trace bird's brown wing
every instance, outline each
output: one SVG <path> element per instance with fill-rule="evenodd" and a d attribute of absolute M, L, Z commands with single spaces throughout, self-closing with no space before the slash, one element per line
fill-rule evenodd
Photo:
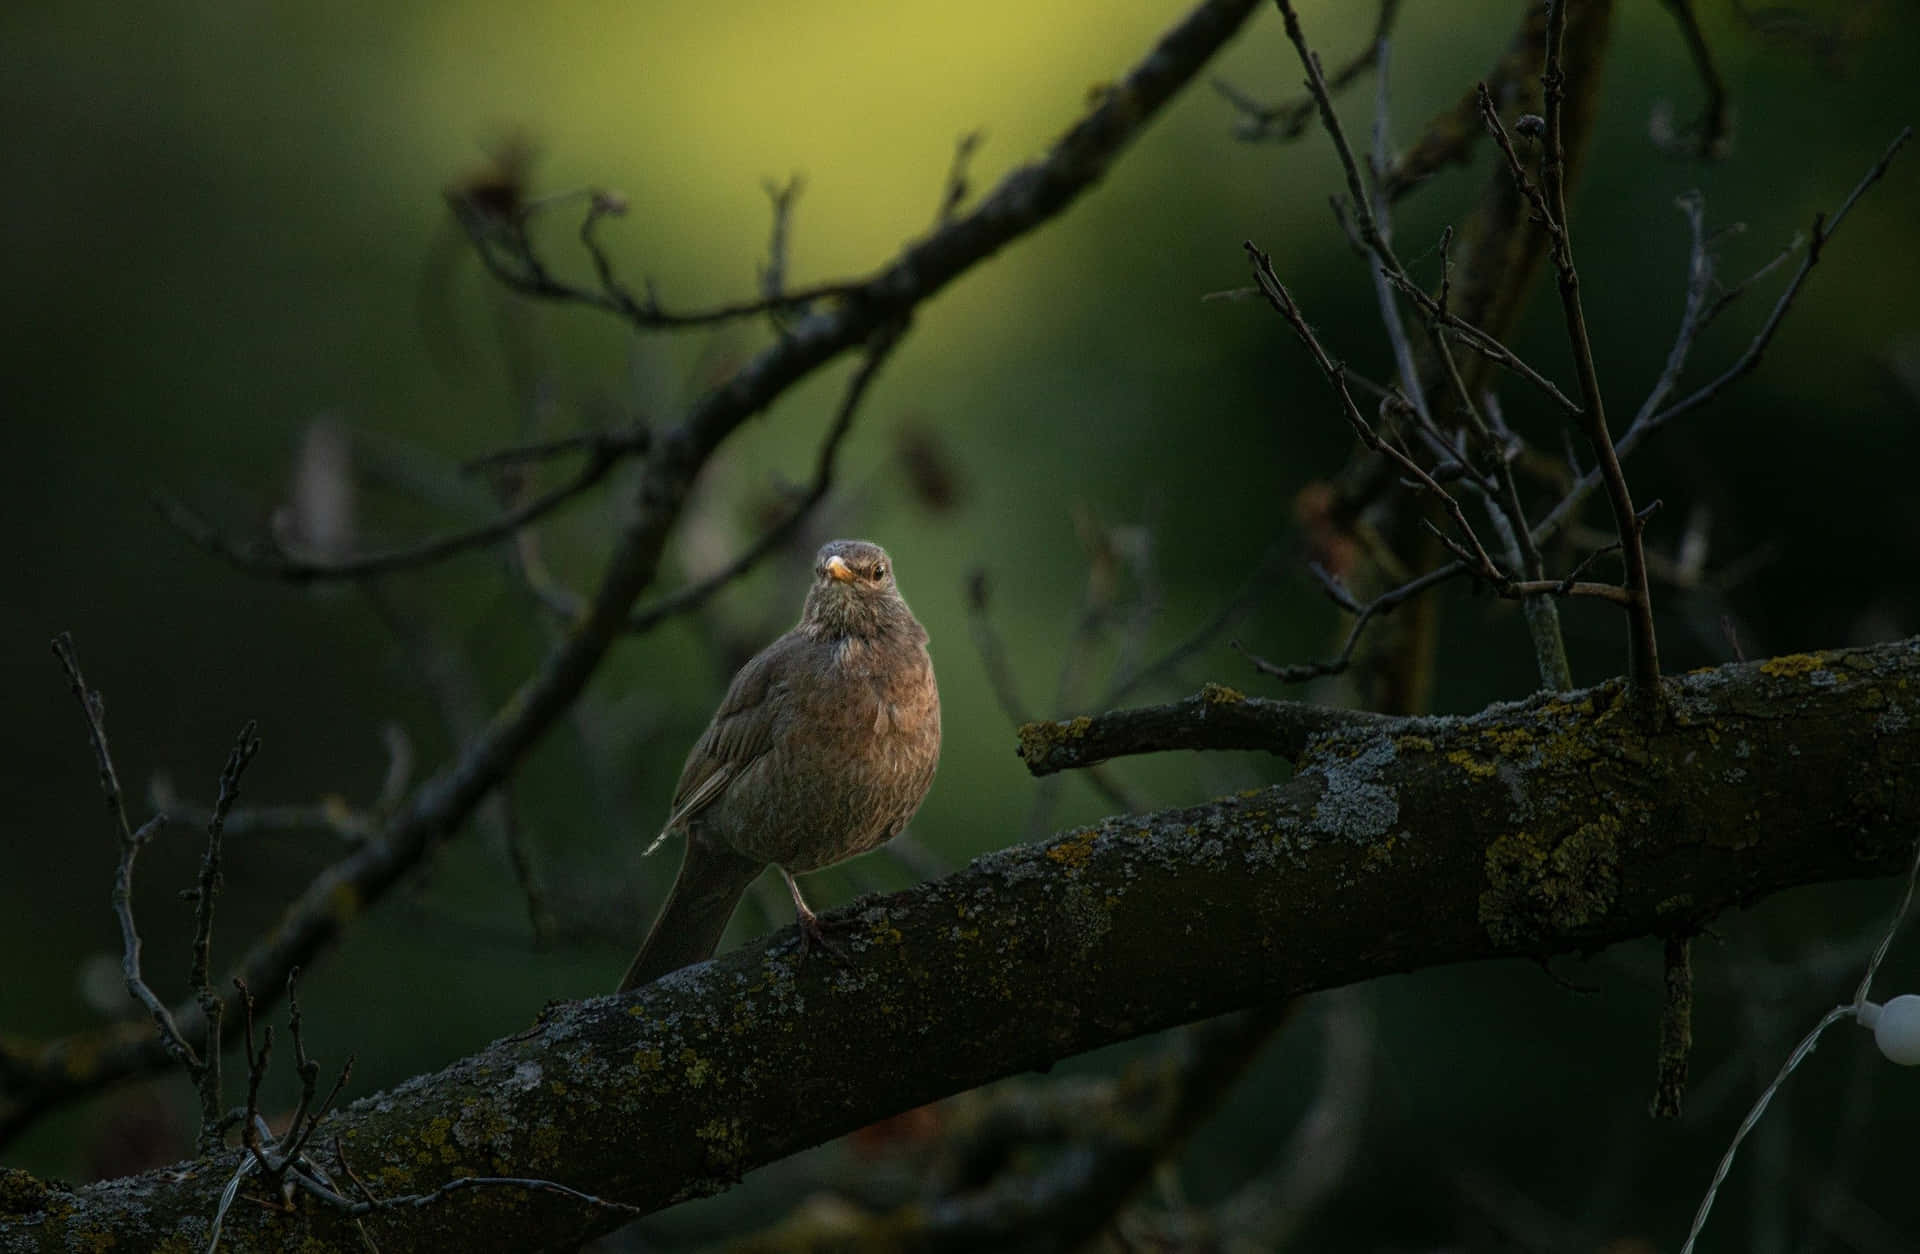
<path fill-rule="evenodd" d="M 744 665 L 734 678 L 710 724 L 689 753 L 672 802 L 669 817 L 648 851 L 722 795 L 733 780 L 773 745 L 776 733 L 773 695 L 780 687 L 781 659 L 800 642 L 790 634 L 779 639 Z"/>

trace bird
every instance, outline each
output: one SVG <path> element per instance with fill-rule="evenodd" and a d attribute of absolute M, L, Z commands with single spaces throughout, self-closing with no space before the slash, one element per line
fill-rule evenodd
<path fill-rule="evenodd" d="M 617 991 L 626 992 L 712 955 L 739 898 L 768 864 L 778 866 L 794 900 L 803 960 L 812 947 L 827 947 L 825 931 L 793 878 L 876 848 L 897 835 L 914 815 L 932 785 L 941 747 L 940 703 L 926 632 L 900 594 L 886 550 L 868 541 L 842 539 L 820 547 L 799 622 L 740 668 L 706 729 L 688 753 L 664 826 L 646 852 L 682 831 L 687 845 L 673 888 Z"/>

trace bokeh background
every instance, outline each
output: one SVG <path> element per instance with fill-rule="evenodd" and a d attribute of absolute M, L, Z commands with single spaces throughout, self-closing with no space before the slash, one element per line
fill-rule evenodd
<path fill-rule="evenodd" d="M 0 459 L 0 683 L 10 714 L 0 729 L 0 1031 L 44 1038 L 122 1014 L 107 896 L 113 857 L 79 720 L 45 642 L 68 629 L 106 706 L 123 779 L 204 802 L 235 729 L 257 717 L 265 747 L 246 779 L 249 801 L 368 805 L 388 768 L 382 728 L 403 728 L 425 772 L 449 751 L 449 692 L 484 711 L 510 691 L 549 637 L 526 595 L 484 554 L 377 587 L 301 590 L 236 575 L 171 532 L 148 502 L 168 490 L 240 534 L 260 534 L 307 475 L 352 486 L 352 539 L 371 547 L 486 517 L 492 497 L 458 462 L 510 442 L 650 417 L 664 422 L 771 334 L 763 324 L 637 340 L 608 317 L 505 299 L 458 240 L 442 195 L 512 144 L 531 148 L 536 191 L 617 188 L 632 210 L 602 233 L 622 272 L 684 305 L 749 295 L 767 250 L 767 179 L 806 176 L 793 224 L 792 283 L 867 272 L 932 223 L 957 135 L 984 128 L 975 189 L 1036 154 L 1183 11 L 1179 3 L 444 3 L 305 5 L 11 4 L 0 17 L 5 453 Z M 1042 793 L 1018 765 L 968 618 L 968 578 L 986 572 L 989 620 L 1032 713 L 1068 715 L 1096 702 L 1126 648 L 1162 649 L 1211 617 L 1275 550 L 1282 556 L 1233 634 L 1276 661 L 1326 654 L 1341 625 L 1302 571 L 1295 495 L 1340 468 L 1350 444 L 1302 354 L 1260 303 L 1202 298 L 1248 282 L 1240 240 L 1266 246 L 1335 351 L 1377 376 L 1387 361 L 1363 272 L 1326 211 L 1338 175 L 1318 134 L 1286 147 L 1235 142 L 1228 103 L 1196 84 L 1083 203 L 935 299 L 872 391 L 817 530 L 882 540 L 932 637 L 946 701 L 947 753 L 908 862 L 884 854 L 815 878 L 816 904 L 832 904 L 1112 808 L 1079 779 Z M 1895 893 L 1886 883 L 1790 894 L 1701 942 L 1695 1100 L 1678 1125 L 1650 1124 L 1658 955 L 1634 946 L 1562 968 L 1482 967 L 1381 980 L 1340 1004 L 1362 1024 L 1367 1098 L 1342 1187 L 1307 1227 L 1302 1248 L 1673 1248 L 1736 1119 L 1805 1025 L 1846 995 Z M 548 737 L 515 785 L 515 809 L 558 928 L 539 943 L 496 832 L 465 834 L 305 977 L 310 1039 L 323 1058 L 358 1053 L 353 1092 L 369 1093 L 523 1027 L 541 1003 L 610 989 L 665 886 L 673 858 L 637 859 L 730 668 L 798 611 L 800 555 L 788 555 L 722 595 L 708 612 L 617 648 L 575 717 Z M 1666 500 L 1650 540 L 1671 552 L 1695 507 L 1710 511 L 1708 585 L 1655 591 L 1671 670 L 1727 660 L 1726 614 L 1749 655 L 1891 638 L 1920 628 L 1920 153 L 1908 152 L 1847 222 L 1759 371 L 1630 465 L 1638 498 Z M 1702 13 L 1738 110 L 1733 151 L 1711 166 L 1660 151 L 1654 120 L 1692 117 L 1701 92 L 1663 5 L 1620 5 L 1600 127 L 1575 212 L 1589 315 L 1612 404 L 1628 412 L 1657 373 L 1679 313 L 1687 239 L 1675 196 L 1703 192 L 1728 279 L 1757 266 L 1843 195 L 1920 105 L 1920 30 L 1903 4 L 1808 4 L 1758 26 L 1715 0 Z M 1847 1035 L 1796 1078 L 1730 1186 L 1722 1248 L 1912 1248 L 1920 1222 L 1909 1180 L 1914 1086 Z M 839 365 L 742 430 L 710 472 L 668 560 L 670 581 L 698 575 L 741 545 L 810 464 L 848 366 Z M 80 1179 L 177 1156 L 191 1123 L 188 1083 L 172 1076 L 57 1115 L 4 1151 L 4 1161 Z M 1184 1160 L 1184 1201 L 1203 1206 L 1262 1170 L 1316 1090 L 1322 1038 L 1311 1017 L 1284 1037 Z M 1519 4 L 1408 4 L 1391 60 L 1394 135 L 1403 142 L 1493 62 Z M 1458 589 L 1448 593 L 1436 707 L 1457 712 L 1526 693 L 1533 678 L 1517 614 Z M 232 957 L 342 845 L 334 834 L 299 830 L 230 841 L 217 949 Z M 143 856 L 138 902 L 155 986 L 180 995 L 196 838 L 183 830 Z M 839 1146 L 759 1174 L 737 1193 L 650 1221 L 655 1242 L 721 1233 L 865 1162 Z M 1270 761 L 1183 758 L 1117 772 L 1142 804 L 1172 804 L 1275 777 Z M 1487 169 L 1484 151 L 1400 209 L 1400 250 L 1429 273 L 1440 228 L 1466 212 Z M 623 506 L 623 479 L 542 528 L 552 568 L 584 586 Z M 1291 96 L 1300 76 L 1273 12 L 1261 13 L 1214 70 L 1256 96 Z M 1609 610 L 1576 604 L 1565 615 L 1581 683 L 1621 669 L 1621 627 Z M 1733 357 L 1772 302 L 1778 280 L 1755 291 L 1695 351 L 1694 381 Z M 1330 64 L 1365 40 L 1372 6 L 1306 3 L 1303 16 Z M 1222 636 L 1153 697 L 1213 679 L 1268 693 Z M 1551 370 L 1566 371 L 1553 302 L 1538 301 L 1515 343 Z M 1508 388 L 1508 418 L 1550 452 L 1560 436 L 1529 395 Z M 541 237 L 569 273 L 587 275 L 562 205 Z M 780 897 L 737 918 L 735 940 L 786 921 Z M 1111 621 L 1076 645 L 1092 579 Z M 1912 941 L 1887 964 L 1887 988 L 1916 984 Z M 1372 109 L 1365 85 L 1345 101 L 1356 129 Z M 1144 1045 L 1075 1064 L 1111 1070 Z"/>

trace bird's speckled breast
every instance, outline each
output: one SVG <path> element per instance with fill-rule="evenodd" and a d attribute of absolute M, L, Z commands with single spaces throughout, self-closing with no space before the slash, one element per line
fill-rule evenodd
<path fill-rule="evenodd" d="M 870 850 L 896 835 L 914 814 L 930 787 L 941 746 L 940 708 L 929 656 L 917 633 L 871 639 L 848 637 L 810 641 L 813 665 L 788 668 L 780 681 L 786 689 L 772 747 L 746 771 L 757 778 L 733 788 L 705 815 L 703 826 L 745 856 L 779 864 L 797 873 L 814 870 Z M 740 800 L 755 798 L 750 812 L 743 812 Z"/>

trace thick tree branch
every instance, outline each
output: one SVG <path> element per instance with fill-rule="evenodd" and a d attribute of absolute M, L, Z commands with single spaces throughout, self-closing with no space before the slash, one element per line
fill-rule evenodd
<path fill-rule="evenodd" d="M 721 385 L 696 403 L 682 424 L 650 441 L 631 522 L 622 529 L 597 588 L 563 640 L 458 756 L 417 787 L 377 836 L 315 878 L 274 929 L 243 956 L 236 973 L 261 994 L 281 988 L 293 967 L 310 967 L 353 919 L 456 831 L 573 703 L 609 648 L 626 632 L 634 602 L 654 579 L 661 553 L 696 477 L 723 440 L 795 384 L 837 356 L 868 342 L 881 327 L 898 323 L 960 275 L 1061 212 L 1097 183 L 1121 152 L 1244 24 L 1257 0 L 1205 0 L 1189 12 L 1042 157 L 1012 171 L 972 210 L 908 246 L 846 302 L 799 320 Z M 120 1025 L 31 1047 L 0 1043 L 0 1144 L 45 1110 L 124 1080 L 166 1069 L 170 1059 L 149 1028 Z M 181 1032 L 201 1032 L 197 1006 L 176 1011 Z M 240 1016 L 227 1014 L 229 1039 Z"/>
<path fill-rule="evenodd" d="M 1671 934 L 1787 887 L 1904 871 L 1920 816 L 1920 637 L 1891 644 L 1722 667 L 1662 682 L 1670 718 L 1656 729 L 1628 716 L 1620 684 L 1496 707 L 1471 718 L 1398 719 L 1389 730 L 1345 730 L 1316 741 L 1286 784 L 1194 807 L 1122 818 L 984 857 L 954 876 L 849 909 L 850 964 L 797 970 L 784 932 L 631 993 L 556 1008 L 531 1030 L 329 1119 L 356 1172 L 393 1193 L 429 1194 L 451 1179 L 513 1171 L 643 1210 L 722 1190 L 749 1170 L 908 1107 L 1112 1042 L 1216 1014 L 1394 972 L 1490 958 L 1593 951 L 1626 938 Z M 11 1176 L 0 1196 L 6 1250 L 64 1250 L 84 1242 L 153 1249 L 165 1237 L 203 1240 L 233 1154 L 73 1191 Z M 624 1216 L 554 1192 L 493 1188 L 448 1194 L 426 1207 L 360 1217 L 382 1249 L 570 1249 Z M 236 1249 L 362 1250 L 351 1216 L 299 1197 L 291 1214 L 236 1207 L 225 1220 Z M 821 1023 L 912 1025 L 912 1031 L 820 1031 Z"/>

